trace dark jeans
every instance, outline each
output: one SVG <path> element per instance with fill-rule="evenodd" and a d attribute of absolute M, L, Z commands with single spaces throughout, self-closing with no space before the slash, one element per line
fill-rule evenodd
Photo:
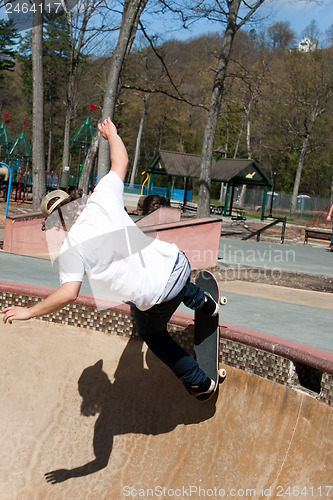
<path fill-rule="evenodd" d="M 135 307 L 135 319 L 139 335 L 143 339 L 154 354 L 169 367 L 182 382 L 191 385 L 195 385 L 205 380 L 206 374 L 200 369 L 198 364 L 169 334 L 167 330 L 167 323 L 182 301 L 188 308 L 195 309 L 202 307 L 204 300 L 204 292 L 189 280 L 180 293 L 174 298 L 169 301 L 158 304 L 145 311 L 141 311 Z"/>

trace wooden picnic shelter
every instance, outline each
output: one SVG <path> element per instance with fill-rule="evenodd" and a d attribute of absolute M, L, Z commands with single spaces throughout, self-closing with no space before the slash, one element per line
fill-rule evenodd
<path fill-rule="evenodd" d="M 265 209 L 268 189 L 272 186 L 271 182 L 253 159 L 241 159 L 221 158 L 216 160 L 212 157 L 211 174 L 211 180 L 227 184 L 225 201 L 223 215 L 232 215 L 234 192 L 236 186 L 240 185 L 259 186 L 263 187 L 264 191 L 262 206 L 262 217 L 263 219 Z M 189 179 L 200 178 L 201 168 L 201 155 L 188 154 L 164 150 L 160 150 L 155 156 L 147 170 L 150 175 L 148 192 L 150 193 L 155 181 L 156 175 L 165 175 L 168 177 L 167 192 L 167 198 L 171 197 L 172 178 L 176 177 L 183 177 L 185 182 L 184 197 L 184 206 L 186 202 L 187 187 Z"/>

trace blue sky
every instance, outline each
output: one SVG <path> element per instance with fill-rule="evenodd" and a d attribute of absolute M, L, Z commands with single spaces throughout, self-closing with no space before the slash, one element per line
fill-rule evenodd
<path fill-rule="evenodd" d="M 257 30 L 264 25 L 268 26 L 280 21 L 289 22 L 292 29 L 296 34 L 297 41 L 301 40 L 304 31 L 314 19 L 320 32 L 320 37 L 321 45 L 325 45 L 326 34 L 326 30 L 333 25 L 333 0 L 265 0 L 264 4 L 258 9 L 257 13 L 260 18 L 264 15 L 264 20 L 253 26 Z M 174 29 L 170 29 L 170 23 L 167 27 L 168 20 L 166 15 L 163 19 L 154 20 L 151 26 L 151 30 L 156 29 L 156 26 L 161 26 L 160 33 L 164 40 L 171 38 L 183 40 L 210 32 L 214 32 L 218 31 L 218 25 L 211 25 L 204 21 L 194 24 L 189 31 L 180 30 L 174 26 Z M 163 32 L 163 25 L 165 22 L 165 32 Z"/>
<path fill-rule="evenodd" d="M 261 8 L 265 9 L 270 8 L 274 8 L 274 22 L 281 21 L 289 21 L 293 30 L 299 35 L 305 30 L 312 20 L 315 20 L 323 38 L 325 37 L 325 31 L 333 25 L 333 0 L 319 0 L 315 1 L 305 0 L 266 0 L 265 4 Z"/>
<path fill-rule="evenodd" d="M 279 21 L 289 21 L 291 27 L 296 34 L 297 41 L 301 40 L 304 30 L 308 27 L 312 20 L 315 21 L 320 32 L 320 46 L 326 46 L 327 39 L 326 30 L 333 25 L 333 0 L 265 0 L 264 4 L 258 9 L 257 13 L 260 17 L 264 16 L 266 18 L 253 28 L 260 29 L 263 23 L 267 26 L 271 25 Z M 216 32 L 220 30 L 217 24 L 208 24 L 206 20 L 192 26 L 190 30 L 180 30 L 178 25 L 170 23 L 167 14 L 166 16 L 150 19 L 146 25 L 150 34 L 157 30 L 161 37 L 161 41 L 172 38 L 180 40 L 184 40 L 204 34 L 208 32 Z M 3 8 L 0 8 L 0 18 L 8 19 Z M 147 18 L 149 3 L 143 15 L 143 19 Z M 247 27 L 252 27 L 248 24 Z"/>

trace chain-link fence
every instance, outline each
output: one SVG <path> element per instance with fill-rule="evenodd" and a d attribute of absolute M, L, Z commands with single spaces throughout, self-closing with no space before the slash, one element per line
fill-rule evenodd
<path fill-rule="evenodd" d="M 322 198 L 318 196 L 307 195 L 305 194 L 301 194 L 297 196 L 296 211 L 301 212 L 318 212 L 323 211 L 331 205 L 332 201 L 330 198 Z M 291 205 L 292 194 L 281 191 L 275 191 L 274 194 L 270 191 L 267 195 L 266 204 L 266 208 L 269 209 L 272 202 L 272 194 L 273 196 L 273 208 L 283 210 L 289 210 Z M 264 190 L 259 188 L 248 188 L 247 186 L 243 206 L 249 209 L 256 210 L 261 209 L 264 194 Z M 238 196 L 235 202 L 240 199 Z"/>

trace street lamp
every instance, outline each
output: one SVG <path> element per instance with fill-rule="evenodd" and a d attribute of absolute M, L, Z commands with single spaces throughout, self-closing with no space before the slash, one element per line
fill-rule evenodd
<path fill-rule="evenodd" d="M 274 199 L 275 183 L 277 174 L 277 170 L 276 168 L 273 172 L 273 183 L 271 197 L 270 210 L 269 214 L 269 218 L 273 218 L 272 217 L 273 201 Z"/>

